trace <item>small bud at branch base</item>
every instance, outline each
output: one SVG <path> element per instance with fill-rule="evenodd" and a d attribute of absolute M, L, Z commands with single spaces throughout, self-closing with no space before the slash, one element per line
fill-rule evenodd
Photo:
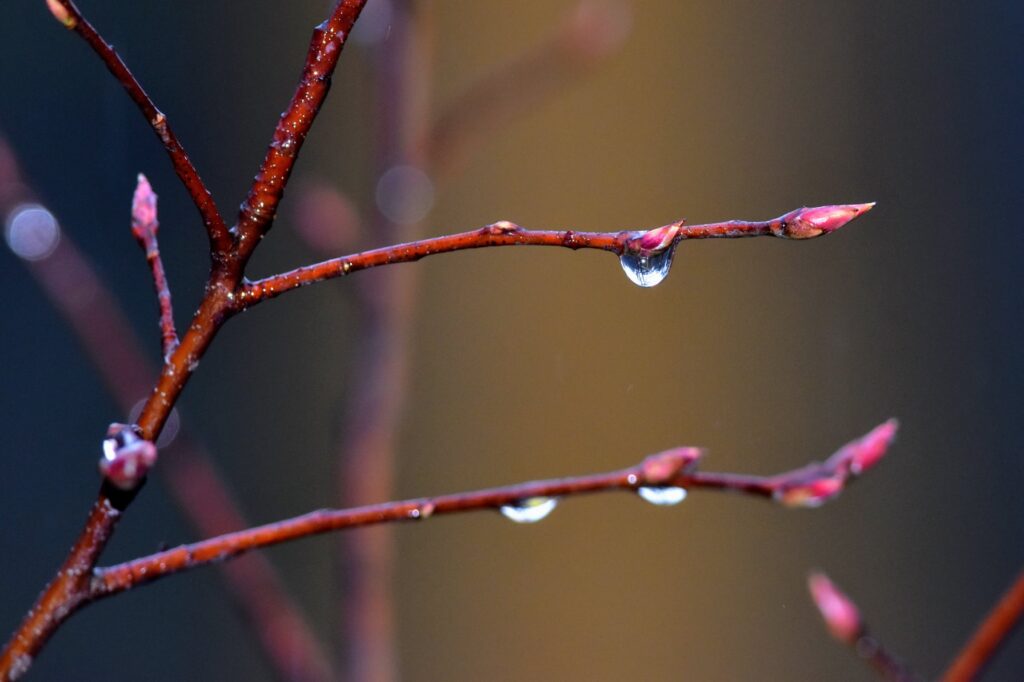
<path fill-rule="evenodd" d="M 643 474 L 644 483 L 650 485 L 660 485 L 670 481 L 679 474 L 691 467 L 701 458 L 704 452 L 702 449 L 694 447 L 680 447 L 649 456 L 643 460 L 641 466 Z"/>

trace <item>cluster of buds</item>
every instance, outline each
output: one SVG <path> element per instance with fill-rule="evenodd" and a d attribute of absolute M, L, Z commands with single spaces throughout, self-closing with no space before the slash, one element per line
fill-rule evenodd
<path fill-rule="evenodd" d="M 845 445 L 823 463 L 814 464 L 800 471 L 798 475 L 789 475 L 774 482 L 774 499 L 786 506 L 793 507 L 818 507 L 839 495 L 850 480 L 861 475 L 881 461 L 894 439 L 899 423 L 894 419 L 890 419 L 864 436 Z"/>
<path fill-rule="evenodd" d="M 157 448 L 153 443 L 142 438 L 131 425 L 112 423 L 108 429 L 107 436 L 103 442 L 103 455 L 99 461 L 99 469 L 104 478 L 119 489 L 132 490 L 138 486 L 155 463 L 157 458 Z"/>

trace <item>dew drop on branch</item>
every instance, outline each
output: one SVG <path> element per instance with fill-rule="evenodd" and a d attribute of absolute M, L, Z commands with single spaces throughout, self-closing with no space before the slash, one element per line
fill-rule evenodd
<path fill-rule="evenodd" d="M 678 504 L 686 498 L 688 492 L 683 488 L 674 486 L 660 487 L 655 487 L 645 486 L 637 489 L 637 494 L 646 501 L 652 504 L 662 506 L 670 506 Z"/>
<path fill-rule="evenodd" d="M 557 498 L 545 497 L 533 497 L 518 501 L 514 504 L 505 505 L 500 508 L 501 513 L 507 518 L 517 523 L 535 523 L 545 518 L 554 510 L 558 503 Z"/>
<path fill-rule="evenodd" d="M 642 287 L 653 287 L 663 281 L 668 275 L 672 265 L 675 247 L 671 246 L 663 251 L 647 255 L 634 251 L 625 251 L 620 257 L 620 263 L 627 277 L 634 283 Z"/>

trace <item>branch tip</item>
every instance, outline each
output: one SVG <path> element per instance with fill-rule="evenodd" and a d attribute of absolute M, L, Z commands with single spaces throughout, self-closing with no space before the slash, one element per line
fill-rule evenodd
<path fill-rule="evenodd" d="M 74 29 L 77 23 L 77 19 L 68 9 L 64 3 L 59 0 L 46 0 L 47 7 L 56 20 L 68 29 Z"/>
<path fill-rule="evenodd" d="M 875 206 L 875 202 L 858 204 L 830 205 L 815 207 L 806 207 L 795 210 L 781 218 L 778 225 L 773 231 L 777 236 L 792 239 L 807 239 L 831 233 L 863 214 L 869 211 Z"/>
<path fill-rule="evenodd" d="M 840 642 L 850 646 L 855 646 L 865 630 L 859 610 L 851 599 L 837 587 L 824 573 L 814 571 L 808 577 L 808 590 L 831 635 Z"/>
<path fill-rule="evenodd" d="M 137 183 L 132 202 L 132 231 L 137 240 L 144 242 L 148 235 L 155 235 L 158 228 L 157 213 L 157 197 L 144 173 L 139 173 L 137 177 Z"/>

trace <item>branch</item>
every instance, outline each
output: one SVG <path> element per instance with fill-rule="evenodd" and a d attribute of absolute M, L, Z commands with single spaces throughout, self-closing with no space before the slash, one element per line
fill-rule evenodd
<path fill-rule="evenodd" d="M 332 76 L 348 36 L 367 0 L 339 0 L 328 19 L 315 28 L 298 86 L 289 105 L 280 117 L 267 152 L 246 198 L 241 206 L 237 224 L 238 254 L 243 267 L 260 240 L 270 228 L 296 159 L 329 90 Z"/>
<path fill-rule="evenodd" d="M 294 289 L 374 267 L 414 261 L 430 255 L 478 248 L 504 246 L 547 246 L 610 251 L 622 257 L 646 263 L 667 255 L 669 264 L 674 249 L 680 241 L 692 239 L 770 236 L 792 239 L 807 239 L 830 233 L 872 208 L 874 203 L 799 208 L 778 218 L 763 222 L 735 221 L 688 226 L 679 222 L 640 232 L 625 231 L 617 233 L 538 230 L 529 230 L 508 221 L 501 221 L 476 230 L 379 248 L 302 267 L 243 285 L 236 300 L 239 307 L 244 309 Z"/>
<path fill-rule="evenodd" d="M 143 88 L 114 49 L 85 18 L 72 0 L 47 0 L 47 5 L 56 18 L 66 27 L 81 36 L 100 58 L 135 103 L 164 146 L 174 169 L 200 214 L 209 238 L 213 258 L 225 258 L 232 245 L 232 237 L 213 200 L 212 196 L 170 126 L 165 115 L 159 111 Z"/>
<path fill-rule="evenodd" d="M 922 682 L 922 678 L 911 670 L 897 657 L 893 655 L 875 638 L 871 635 L 856 606 L 850 598 L 836 587 L 824 573 L 812 573 L 808 579 L 808 589 L 830 633 L 834 638 L 852 649 L 875 670 L 879 677 L 890 682 Z"/>
<path fill-rule="evenodd" d="M 1024 613 L 1024 571 L 1022 571 L 1011 586 L 1003 595 L 976 630 L 941 678 L 942 682 L 968 682 L 979 677 L 1000 647 L 1019 624 Z"/>
<path fill-rule="evenodd" d="M 698 472 L 696 466 L 702 450 L 685 446 L 649 456 L 636 466 L 606 473 L 531 482 L 504 487 L 338 510 L 327 509 L 182 546 L 94 571 L 89 600 L 103 598 L 173 574 L 235 557 L 248 551 L 327 532 L 400 521 L 421 521 L 433 516 L 498 508 L 509 519 L 519 522 L 540 521 L 556 506 L 558 498 L 619 490 L 635 493 L 652 504 L 669 505 L 683 501 L 687 490 L 707 489 L 731 491 L 772 499 L 790 507 L 815 507 L 834 498 L 851 480 L 879 462 L 894 438 L 897 424 L 892 419 L 845 446 L 825 461 L 768 477 L 748 475 Z"/>
<path fill-rule="evenodd" d="M 178 345 L 178 338 L 174 320 L 170 291 L 159 249 L 157 235 L 159 225 L 157 217 L 157 197 L 145 176 L 140 173 L 132 204 L 132 232 L 144 252 L 152 274 L 155 289 L 158 299 L 162 339 L 163 357 L 168 359 Z"/>
<path fill-rule="evenodd" d="M 25 258 L 25 264 L 50 301 L 63 316 L 123 413 L 128 414 L 148 389 L 152 372 L 141 344 L 114 296 L 99 278 L 93 265 L 66 234 L 61 234 L 43 258 Z M 261 649 L 282 680 L 327 680 L 336 678 L 326 655 L 267 557 L 256 553 L 220 568 L 226 592 L 262 645 Z M 195 530 L 206 536 L 233 531 L 248 525 L 206 451 L 183 430 L 174 441 L 172 456 L 161 460 L 163 478 L 179 509 Z M 0 135 L 0 216 L 36 198 L 22 178 L 12 150 Z M 32 243 L 45 245 L 41 236 L 25 235 Z"/>

